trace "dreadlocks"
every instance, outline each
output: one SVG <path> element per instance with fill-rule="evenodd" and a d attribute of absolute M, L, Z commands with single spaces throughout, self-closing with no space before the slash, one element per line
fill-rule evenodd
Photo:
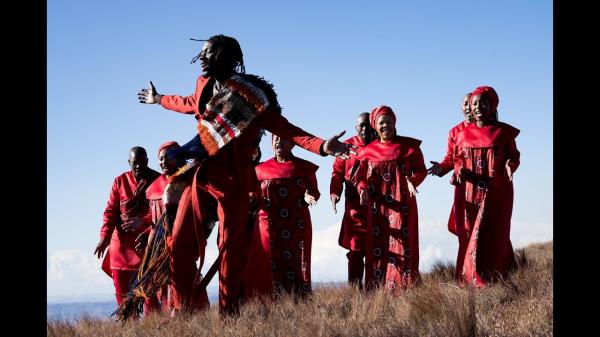
<path fill-rule="evenodd" d="M 235 38 L 220 34 L 212 36 L 206 41 L 211 42 L 213 46 L 219 49 L 218 54 L 225 53 L 231 56 L 232 65 L 238 73 L 245 73 L 245 68 L 243 58 L 243 54 L 240 46 L 238 42 Z M 202 52 L 201 52 L 193 58 L 190 63 L 195 63 L 201 56 Z M 202 40 L 195 40 L 198 41 L 204 41 Z"/>

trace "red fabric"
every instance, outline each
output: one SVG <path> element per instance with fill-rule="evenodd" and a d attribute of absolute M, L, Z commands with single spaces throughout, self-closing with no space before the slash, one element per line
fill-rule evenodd
<path fill-rule="evenodd" d="M 455 200 L 454 209 L 457 233 L 459 238 L 459 253 L 457 257 L 457 269 L 460 273 L 460 280 L 478 287 L 482 287 L 499 276 L 505 277 L 509 269 L 514 263 L 514 256 L 510 236 L 510 231 L 513 201 L 513 185 L 506 174 L 505 163 L 510 158 L 513 173 L 518 168 L 520 161 L 520 154 L 516 147 L 515 137 L 519 134 L 519 130 L 507 124 L 499 122 L 492 125 L 479 128 L 473 123 L 453 137 L 459 149 L 460 159 L 456 168 L 462 167 L 464 172 L 464 197 L 460 196 L 459 201 Z"/>
<path fill-rule="evenodd" d="M 481 86 L 477 88 L 472 92 L 471 101 L 475 95 L 482 95 L 482 97 L 486 97 L 489 99 L 491 106 L 491 111 L 493 112 L 497 110 L 497 107 L 499 103 L 499 98 L 496 92 L 492 87 L 486 86 Z"/>
<path fill-rule="evenodd" d="M 409 197 L 407 176 L 416 188 L 428 176 L 420 146 L 421 141 L 412 138 L 397 136 L 385 143 L 374 141 L 362 149 L 357 158 L 360 162 L 358 174 L 359 190 L 366 189 L 369 193 L 369 198 L 367 218 L 369 234 L 366 241 L 365 284 L 368 290 L 383 284 L 388 290 L 396 293 L 407 287 L 415 286 L 421 281 L 419 272 L 418 215 L 416 197 Z"/>
<path fill-rule="evenodd" d="M 135 250 L 135 238 L 151 224 L 147 223 L 133 232 L 125 232 L 121 226 L 122 222 L 121 215 L 124 211 L 121 204 L 132 197 L 138 183 L 135 178 L 132 172 L 128 171 L 115 178 L 111 190 L 107 206 L 104 212 L 104 216 L 103 225 L 101 229 L 101 239 L 111 235 L 111 240 L 105 260 L 109 261 L 110 269 L 129 270 L 134 271 L 138 269 L 141 262 L 142 255 L 138 254 Z M 137 215 L 144 218 L 145 213 L 141 213 Z M 158 172 L 151 170 L 158 176 Z"/>
<path fill-rule="evenodd" d="M 254 188 L 252 175 L 255 174 L 251 161 L 252 155 L 255 149 L 255 143 L 261 128 L 281 136 L 314 153 L 320 154 L 320 148 L 324 141 L 289 123 L 285 117 L 273 110 L 268 110 L 255 118 L 239 137 L 233 140 L 216 154 L 204 162 L 203 175 L 197 190 L 200 205 L 195 205 L 199 214 L 207 216 L 212 213 L 215 206 L 210 200 L 218 204 L 219 234 L 219 248 L 221 249 L 226 241 L 237 239 L 239 244 L 233 245 L 223 254 L 219 271 L 220 311 L 225 312 L 233 311 L 237 309 L 243 293 L 243 274 L 245 270 L 250 237 L 236 238 L 242 234 L 247 221 L 248 203 L 248 194 Z M 185 267 L 189 260 L 194 261 L 198 254 L 190 245 L 195 246 L 190 240 L 194 238 L 179 233 L 194 233 L 195 218 L 190 196 L 186 200 L 182 197 L 179 206 L 178 217 L 187 220 L 176 220 L 176 226 L 179 221 L 178 229 L 174 230 L 172 241 L 174 247 L 172 268 L 174 282 L 179 282 L 180 297 L 185 298 L 187 293 L 182 282 L 194 274 L 192 266 Z M 195 114 L 196 118 L 200 118 L 198 105 L 201 100 L 206 103 L 202 95 L 209 96 L 213 88 L 206 85 L 210 80 L 201 76 L 198 80 L 195 94 L 187 97 L 175 96 L 163 96 L 160 103 L 164 108 L 188 114 Z M 182 227 L 192 226 L 191 230 Z M 187 191 L 188 195 L 193 191 Z"/>
<path fill-rule="evenodd" d="M 118 306 L 127 297 L 127 293 L 131 290 L 130 286 L 132 279 L 136 276 L 137 272 L 135 271 L 120 270 L 112 269 L 111 275 L 115 289 L 115 294 Z M 152 311 L 158 307 L 158 303 L 155 297 L 145 300 L 144 305 L 144 314 L 148 315 L 147 314 Z"/>
<path fill-rule="evenodd" d="M 392 109 L 391 108 L 387 106 L 382 105 L 373 109 L 371 112 L 369 116 L 370 124 L 373 129 L 376 130 L 376 126 L 377 120 L 380 116 L 387 114 L 391 115 L 393 119 L 393 121 L 394 125 L 396 121 L 396 116 Z"/>
<path fill-rule="evenodd" d="M 345 204 L 345 209 L 341 225 L 341 229 L 338 241 L 339 245 L 348 250 L 364 252 L 364 243 L 367 226 L 366 214 L 368 210 L 366 206 L 361 206 L 359 201 L 357 189 L 354 185 L 355 181 L 355 177 L 351 177 L 353 166 L 358 165 L 355 155 L 346 160 L 337 158 L 334 160 L 333 169 L 330 186 L 330 194 L 340 196 L 343 189 L 343 184 L 346 183 Z M 355 136 L 343 141 L 356 146 L 360 150 L 366 145 L 359 136 Z"/>
<path fill-rule="evenodd" d="M 362 281 L 364 274 L 365 265 L 364 261 L 365 255 L 364 251 L 354 251 L 350 250 L 346 255 L 348 260 L 348 279 L 349 283 L 354 284 L 358 284 L 361 289 L 363 285 Z"/>
<path fill-rule="evenodd" d="M 164 150 L 172 148 L 179 148 L 180 146 L 177 142 L 173 141 L 168 141 L 162 144 L 161 144 L 158 150 L 158 157 L 163 149 Z"/>
<path fill-rule="evenodd" d="M 262 199 L 258 219 L 258 229 L 253 233 L 260 236 L 253 239 L 248 268 L 247 283 L 249 293 L 254 295 L 261 294 L 270 294 L 273 290 L 305 294 L 312 292 L 311 281 L 311 255 L 312 227 L 309 209 L 303 197 L 306 191 L 317 199 L 320 197 L 317 184 L 316 173 L 318 166 L 299 158 L 294 158 L 289 162 L 280 163 L 273 158 L 255 167 L 260 185 Z"/>

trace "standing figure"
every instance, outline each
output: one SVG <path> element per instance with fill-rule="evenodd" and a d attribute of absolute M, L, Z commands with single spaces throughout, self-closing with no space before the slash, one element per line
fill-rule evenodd
<path fill-rule="evenodd" d="M 345 185 L 345 209 L 341 225 L 341 229 L 338 241 L 341 246 L 349 251 L 346 255 L 348 259 L 348 282 L 362 289 L 363 285 L 362 281 L 364 273 L 365 243 L 365 236 L 367 229 L 367 207 L 360 205 L 358 192 L 355 185 L 355 175 L 358 164 L 355 155 L 347 159 L 336 158 L 334 161 L 330 185 L 330 197 L 334 212 L 337 213 L 337 204 L 340 200 L 341 194 Z M 356 127 L 357 135 L 345 140 L 344 142 L 356 146 L 358 151 L 372 141 L 374 131 L 371 126 L 369 120 L 369 113 L 364 112 L 359 115 L 356 122 Z"/>
<path fill-rule="evenodd" d="M 513 175 L 520 163 L 520 154 L 517 149 L 515 140 L 520 130 L 497 120 L 498 95 L 492 87 L 482 86 L 474 90 L 470 101 L 474 122 L 465 127 L 452 138 L 458 149 L 455 171 L 457 183 L 464 183 L 464 201 L 461 206 L 455 199 L 456 230 L 459 237 L 459 248 L 457 268 L 461 273 L 461 280 L 477 287 L 484 287 L 487 282 L 506 277 L 509 270 L 515 262 L 510 236 L 510 231 L 513 203 Z"/>
<path fill-rule="evenodd" d="M 368 205 L 367 219 L 368 223 L 368 234 L 366 242 L 365 286 L 369 290 L 383 284 L 390 292 L 399 293 L 403 289 L 417 285 L 421 282 L 419 269 L 418 214 L 416 198 L 417 188 L 427 176 L 427 172 L 419 145 L 422 141 L 412 138 L 396 135 L 396 116 L 390 107 L 381 106 L 374 109 L 370 115 L 370 124 L 377 132 L 380 139 L 372 142 L 361 150 L 357 159 L 360 163 L 358 171 L 358 187 L 361 205 Z"/>

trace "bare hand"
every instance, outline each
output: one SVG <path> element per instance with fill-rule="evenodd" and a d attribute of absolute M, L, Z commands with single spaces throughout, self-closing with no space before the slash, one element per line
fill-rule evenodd
<path fill-rule="evenodd" d="M 340 196 L 333 194 L 331 194 L 330 197 L 332 204 L 334 212 L 334 214 L 337 214 L 337 209 L 336 205 L 339 201 L 340 200 Z"/>
<path fill-rule="evenodd" d="M 367 190 L 365 189 L 363 189 L 359 191 L 359 197 L 360 205 L 367 205 L 369 200 L 369 196 Z"/>
<path fill-rule="evenodd" d="M 159 103 L 162 96 L 158 94 L 151 80 L 149 83 L 149 88 L 147 89 L 141 89 L 141 90 L 138 94 L 138 98 L 140 103 L 153 104 Z"/>
<path fill-rule="evenodd" d="M 418 193 L 418 191 L 414 186 L 412 182 L 406 177 L 408 189 L 409 191 L 409 196 L 412 197 L 416 197 L 416 193 Z"/>
<path fill-rule="evenodd" d="M 304 197 L 305 202 L 311 206 L 313 206 L 317 204 L 317 201 L 314 196 L 310 195 L 306 190 Z"/>
<path fill-rule="evenodd" d="M 111 236 L 107 236 L 103 239 L 101 239 L 96 248 L 93 254 L 94 255 L 98 255 L 96 256 L 100 259 L 104 254 L 106 249 L 109 245 L 111 240 Z"/>
<path fill-rule="evenodd" d="M 442 169 L 441 165 L 438 162 L 432 161 L 429 162 L 434 165 L 428 169 L 427 170 L 428 173 L 434 175 L 442 177 Z"/>
<path fill-rule="evenodd" d="M 134 232 L 144 224 L 144 222 L 141 218 L 137 217 L 133 217 L 121 225 L 122 228 L 127 232 Z"/>
<path fill-rule="evenodd" d="M 463 170 L 461 166 L 457 171 L 456 174 L 456 180 L 459 184 L 463 182 L 462 181 Z"/>
<path fill-rule="evenodd" d="M 143 252 L 147 245 L 149 240 L 149 232 L 144 231 L 138 235 L 134 242 L 135 244 L 135 250 L 139 253 Z"/>
<path fill-rule="evenodd" d="M 350 158 L 350 154 L 355 155 L 357 154 L 356 150 L 359 149 L 355 146 L 350 144 L 340 142 L 339 138 L 345 134 L 345 130 L 341 132 L 326 140 L 323 147 L 323 151 L 328 154 L 339 158 L 344 160 Z"/>
<path fill-rule="evenodd" d="M 511 181 L 512 183 L 513 175 L 512 169 L 509 164 L 510 163 L 510 159 L 508 159 L 505 165 L 505 168 L 510 182 Z"/>

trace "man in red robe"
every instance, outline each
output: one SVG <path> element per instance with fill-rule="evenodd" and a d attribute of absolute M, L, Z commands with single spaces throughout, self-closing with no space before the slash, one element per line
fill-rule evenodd
<path fill-rule="evenodd" d="M 281 110 L 271 84 L 256 76 L 245 74 L 242 51 L 236 39 L 219 34 L 210 38 L 204 45 L 201 52 L 193 61 L 201 59 L 202 75 L 198 78 L 195 91 L 191 96 L 159 95 L 153 85 L 137 93 L 141 103 L 157 103 L 167 109 L 186 114 L 193 114 L 198 122 L 199 137 L 209 156 L 198 169 L 182 195 L 171 241 L 172 255 L 172 278 L 176 308 L 195 308 L 194 289 L 196 270 L 195 262 L 199 256 L 202 267 L 206 238 L 203 233 L 204 223 L 213 219 L 216 207 L 219 224 L 218 245 L 221 259 L 219 270 L 219 309 L 222 314 L 238 312 L 243 295 L 243 280 L 246 267 L 250 236 L 242 234 L 246 226 L 249 204 L 249 192 L 253 190 L 253 171 L 252 158 L 260 129 L 265 129 L 289 139 L 303 148 L 320 155 L 334 155 L 346 158 L 352 146 L 338 141 L 341 133 L 325 141 L 306 132 L 287 121 L 281 114 Z"/>
<path fill-rule="evenodd" d="M 449 172 L 454 169 L 455 162 L 458 149 L 454 141 L 454 136 L 472 122 L 473 118 L 470 107 L 470 103 L 471 93 L 467 93 L 463 98 L 461 109 L 464 117 L 463 121 L 452 128 L 448 133 L 447 152 L 445 156 L 441 162 L 430 161 L 433 165 L 428 169 L 428 173 L 434 175 L 441 177 L 445 175 Z M 459 184 L 456 180 L 453 174 L 450 183 L 455 186 L 454 200 L 449 217 L 447 228 L 452 233 L 457 235 L 457 227 L 456 223 L 459 222 L 459 228 L 463 227 L 462 222 L 462 218 L 456 220 L 455 213 L 455 205 L 462 207 L 464 200 L 464 183 Z M 460 277 L 460 272 L 462 265 L 462 261 L 457 260 L 455 275 L 457 279 Z"/>
<path fill-rule="evenodd" d="M 419 284 L 421 280 L 419 270 L 418 215 L 416 196 L 416 189 L 428 175 L 420 147 L 421 140 L 397 135 L 395 125 L 396 117 L 392 109 L 386 106 L 381 106 L 372 110 L 370 117 L 371 126 L 379 133 L 379 139 L 362 148 L 357 158 L 360 164 L 357 172 L 359 196 L 361 205 L 368 205 L 369 210 L 367 214 L 368 232 L 366 243 L 365 287 L 369 289 L 382 285 L 391 292 L 398 293 L 405 289 Z"/>
<path fill-rule="evenodd" d="M 510 232 L 514 193 L 512 179 L 513 175 L 520 163 L 520 154 L 517 148 L 515 139 L 520 131 L 512 126 L 497 120 L 498 95 L 492 87 L 482 86 L 474 90 L 470 101 L 474 122 L 465 127 L 452 138 L 458 149 L 455 169 L 457 182 L 465 184 L 465 193 L 460 206 L 455 199 L 456 228 L 459 239 L 458 263 L 457 268 L 461 273 L 461 281 L 477 287 L 484 287 L 487 283 L 507 276 L 510 269 L 516 263 L 510 238 Z"/>
<path fill-rule="evenodd" d="M 113 278 L 117 302 L 119 305 L 130 290 L 130 283 L 140 267 L 142 255 L 135 250 L 135 238 L 152 224 L 143 220 L 149 207 L 145 194 L 146 189 L 160 174 L 147 166 L 148 162 L 147 153 L 143 147 L 133 147 L 129 153 L 129 163 L 131 170 L 120 175 L 114 179 L 107 206 L 104 212 L 103 223 L 100 234 L 100 240 L 93 254 L 101 258 L 107 248 L 110 248 L 103 261 L 102 268 L 107 274 Z M 156 306 L 156 298 L 147 300 L 145 308 L 149 309 Z"/>
<path fill-rule="evenodd" d="M 365 242 L 364 243 L 367 223 L 366 217 L 368 209 L 364 206 L 360 205 L 358 193 L 354 184 L 356 167 L 355 168 L 356 156 L 353 156 L 346 160 L 338 158 L 334 159 L 333 170 L 330 185 L 330 197 L 333 207 L 334 212 L 337 213 L 336 205 L 339 201 L 344 185 L 346 186 L 345 195 L 345 209 L 341 225 L 341 229 L 338 242 L 340 246 L 350 251 L 346 255 L 348 259 L 348 282 L 358 286 L 361 290 L 363 287 L 362 281 L 364 272 Z M 358 148 L 360 154 L 360 149 L 370 143 L 374 135 L 374 131 L 370 125 L 369 120 L 369 113 L 364 112 L 359 115 L 356 122 L 356 127 L 357 135 L 345 140 L 344 143 L 352 144 Z"/>

